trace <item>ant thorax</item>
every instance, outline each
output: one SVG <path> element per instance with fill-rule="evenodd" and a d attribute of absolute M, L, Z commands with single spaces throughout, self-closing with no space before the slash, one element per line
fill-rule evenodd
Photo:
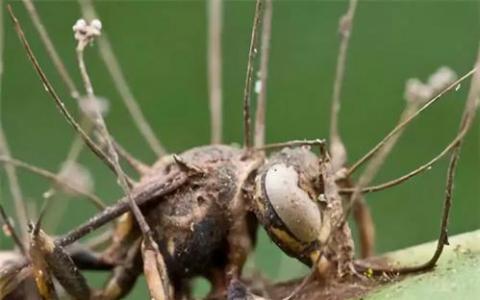
<path fill-rule="evenodd" d="M 172 278 L 190 278 L 197 275 L 208 276 L 212 268 L 225 268 L 227 263 L 228 249 L 227 235 L 237 218 L 247 218 L 246 213 L 243 188 L 247 186 L 247 181 L 263 161 L 263 157 L 254 153 L 247 154 L 244 150 L 231 146 L 214 145 L 193 148 L 179 155 L 166 157 L 155 164 L 150 172 L 146 174 L 139 184 L 170 175 L 176 172 L 184 172 L 187 167 L 198 171 L 200 175 L 191 177 L 188 183 L 174 192 L 142 208 L 147 221 L 151 227 L 167 264 L 169 273 Z M 256 228 L 256 222 L 249 222 L 246 233 L 248 239 L 253 241 Z"/>

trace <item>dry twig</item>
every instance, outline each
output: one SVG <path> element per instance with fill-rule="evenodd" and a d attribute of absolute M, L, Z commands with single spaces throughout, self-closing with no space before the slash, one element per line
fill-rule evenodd
<path fill-rule="evenodd" d="M 344 80 L 347 57 L 347 54 L 352 26 L 353 21 L 357 5 L 357 0 L 350 0 L 347 12 L 340 18 L 339 27 L 339 32 L 341 37 L 340 46 L 337 59 L 336 72 L 334 82 L 331 109 L 330 136 L 330 152 L 332 156 L 332 164 L 335 171 L 343 167 L 346 161 L 346 150 L 339 133 L 338 126 L 338 116 L 340 109 L 342 84 Z"/>

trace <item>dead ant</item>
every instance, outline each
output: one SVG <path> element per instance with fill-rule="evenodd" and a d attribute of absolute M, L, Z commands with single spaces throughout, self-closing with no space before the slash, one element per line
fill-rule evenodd
<path fill-rule="evenodd" d="M 218 84 L 218 64 L 213 63 L 218 55 L 214 16 L 211 37 L 211 101 L 213 145 L 194 148 L 178 155 L 164 155 L 151 167 L 135 159 L 114 140 L 109 133 L 97 104 L 84 117 L 84 122 L 77 122 L 67 109 L 38 62 L 12 9 L 8 9 L 18 35 L 36 72 L 62 114 L 87 146 L 116 176 L 125 196 L 112 206 L 104 207 L 98 197 L 73 186 L 57 175 L 11 158 L 4 142 L 2 161 L 10 168 L 11 179 L 15 177 L 12 166 L 28 169 L 89 198 L 102 210 L 82 225 L 57 238 L 49 237 L 41 228 L 43 209 L 37 222 L 28 227 L 20 221 L 21 235 L 16 233 L 3 208 L 0 212 L 20 252 L 2 268 L 0 296 L 11 299 L 28 298 L 58 299 L 55 278 L 69 295 L 77 299 L 121 299 L 130 291 L 139 275 L 144 272 L 152 299 L 183 299 L 189 297 L 188 280 L 197 275 L 208 277 L 212 284 L 211 298 L 248 299 L 255 297 L 240 281 L 243 264 L 254 246 L 258 223 L 264 227 L 273 241 L 286 253 L 312 268 L 312 273 L 322 278 L 338 279 L 349 276 L 360 276 L 367 271 L 374 275 L 421 272 L 433 268 L 447 242 L 447 224 L 452 198 L 453 180 L 462 142 L 474 119 L 480 85 L 480 75 L 476 67 L 459 79 L 443 84 L 437 95 L 422 103 L 417 101 L 406 111 L 398 125 L 368 153 L 350 167 L 346 167 L 345 150 L 337 129 L 337 116 L 350 32 L 357 1 L 353 0 L 340 23 L 341 42 L 333 97 L 331 130 L 329 151 L 324 140 L 306 140 L 264 145 L 265 99 L 269 41 L 272 12 L 272 0 L 257 0 L 250 44 L 244 95 L 244 142 L 242 148 L 220 144 L 220 135 Z M 353 258 L 353 242 L 347 219 L 352 210 L 360 228 L 362 253 L 365 258 L 373 253 L 373 222 L 361 195 L 399 184 L 426 170 L 447 153 L 451 153 L 440 235 L 437 250 L 429 261 L 422 265 L 402 268 L 369 265 Z M 444 150 L 430 161 L 402 177 L 378 186 L 368 187 L 370 180 L 402 131 L 409 123 L 444 95 L 473 74 L 472 85 L 457 135 Z M 95 103 L 96 98 L 83 55 L 86 46 L 96 38 L 106 53 L 110 45 L 101 35 L 101 26 L 89 1 L 83 2 L 85 15 L 92 21 L 79 20 L 74 26 L 78 64 L 87 95 L 83 99 L 58 56 L 31 1 L 23 0 L 54 63 L 74 98 L 81 103 Z M 110 245 L 100 254 L 75 242 L 85 235 L 117 219 L 109 238 Z M 123 92 L 143 133 L 158 155 L 164 154 L 163 146 L 156 140 L 128 91 Z M 253 142 L 250 109 L 257 49 L 261 50 L 259 84 L 255 125 L 255 138 Z M 102 290 L 92 290 L 79 270 L 112 270 L 112 275 Z M 127 176 L 119 164 L 121 157 L 141 175 L 137 182 Z M 370 159 L 366 172 L 355 182 L 350 175 Z M 293 298 L 312 276 L 307 276 L 302 284 L 286 298 Z M 212 1 L 212 17 L 218 12 L 218 1 Z M 111 66 L 118 64 L 109 54 Z M 116 77 L 121 86 L 124 79 L 121 75 Z M 26 219 L 26 212 L 18 218 Z M 122 72 L 114 66 L 114 72 Z"/>

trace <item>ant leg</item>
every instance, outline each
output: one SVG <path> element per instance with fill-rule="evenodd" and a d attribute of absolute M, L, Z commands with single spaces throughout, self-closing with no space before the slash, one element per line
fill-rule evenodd
<path fill-rule="evenodd" d="M 108 271 L 114 268 L 118 264 L 109 259 L 104 259 L 104 256 L 82 245 L 75 244 L 68 248 L 66 251 L 73 261 L 76 266 L 81 270 L 89 270 L 104 271 Z"/>
<path fill-rule="evenodd" d="M 211 268 L 206 276 L 211 284 L 211 289 L 206 299 L 225 299 L 226 296 L 232 297 L 231 289 L 235 286 L 244 286 L 239 282 L 243 266 L 246 260 L 248 254 L 252 248 L 256 243 L 257 236 L 258 222 L 253 212 L 248 211 L 244 214 L 241 210 L 237 210 L 238 217 L 243 215 L 243 221 L 236 221 L 231 228 L 227 238 L 228 246 L 222 251 L 222 255 L 227 255 L 224 262 L 222 257 L 222 263 Z"/>
<path fill-rule="evenodd" d="M 112 300 L 121 299 L 131 291 L 137 279 L 142 272 L 142 259 L 140 249 L 140 239 L 136 239 L 138 240 L 129 248 L 123 261 L 114 268 L 111 276 L 105 285 L 103 289 L 94 293 L 93 299 Z"/>
<path fill-rule="evenodd" d="M 251 241 L 248 235 L 247 225 L 243 217 L 242 217 L 235 221 L 232 227 L 228 237 L 229 251 L 228 256 L 229 262 L 227 268 L 227 275 L 228 281 L 239 279 L 241 274 L 242 270 L 252 246 Z"/>
<path fill-rule="evenodd" d="M 138 229 L 134 225 L 133 219 L 130 214 L 126 214 L 121 219 L 113 235 L 113 245 L 107 249 L 103 255 L 99 256 L 95 253 L 79 246 L 73 248 L 68 251 L 53 242 L 55 240 L 35 226 L 32 231 L 32 240 L 31 253 L 33 264 L 34 276 L 39 292 L 51 299 L 56 299 L 55 290 L 51 281 L 50 273 L 55 277 L 70 295 L 77 299 L 90 299 L 93 293 L 93 299 L 119 299 L 129 292 L 142 271 L 141 265 L 140 244 Z M 86 280 L 78 269 L 86 269 L 107 270 L 113 268 L 112 276 L 103 290 L 93 291 L 88 287 Z M 113 259 L 108 257 L 108 253 L 112 254 L 115 249 L 118 253 Z M 133 236 L 137 236 L 136 241 L 131 242 Z M 133 245 L 127 249 L 126 245 Z"/>
<path fill-rule="evenodd" d="M 31 241 L 30 254 L 32 258 L 32 262 L 34 277 L 39 292 L 45 299 L 58 299 L 55 291 L 50 274 L 54 276 L 64 288 L 67 293 L 76 299 L 90 299 L 91 293 L 90 289 L 87 284 L 86 280 L 74 263 L 72 259 L 64 249 L 54 243 L 54 239 L 41 230 L 38 225 L 31 230 Z"/>
<path fill-rule="evenodd" d="M 127 253 L 129 247 L 137 240 L 140 235 L 140 232 L 133 216 L 129 211 L 120 217 L 117 222 L 112 234 L 112 240 L 110 245 L 103 252 L 101 256 L 105 261 L 109 261 L 114 264 L 122 260 Z"/>
<path fill-rule="evenodd" d="M 227 299 L 230 300 L 250 299 L 251 292 L 250 294 L 246 287 L 240 281 L 242 270 L 248 255 L 252 248 L 252 240 L 249 233 L 249 229 L 245 210 L 242 204 L 239 208 L 232 210 L 233 215 L 237 217 L 233 222 L 227 239 L 229 244 L 228 263 L 226 269 L 226 274 L 228 287 L 227 294 Z"/>
<path fill-rule="evenodd" d="M 220 268 L 212 268 L 209 273 L 207 277 L 211 285 L 211 289 L 207 297 L 205 298 L 210 299 L 223 299 L 227 293 L 227 289 L 226 291 L 227 286 L 226 273 L 224 269 Z"/>
<path fill-rule="evenodd" d="M 81 269 L 112 270 L 112 274 L 110 278 L 106 283 L 103 289 L 99 290 L 93 292 L 92 299 L 110 300 L 121 299 L 131 291 L 138 277 L 142 272 L 142 257 L 140 249 L 141 239 L 139 239 L 140 234 L 133 217 L 130 213 L 125 213 L 119 220 L 112 236 L 112 245 L 107 248 L 103 253 L 99 255 L 87 249 L 81 248 L 74 248 L 69 251 L 75 264 Z M 162 299 L 171 299 L 167 297 Z"/>
<path fill-rule="evenodd" d="M 452 203 L 453 186 L 456 168 L 458 163 L 459 156 L 461 145 L 463 140 L 459 140 L 456 144 L 451 155 L 450 161 L 447 173 L 446 187 L 445 192 L 445 197 L 443 205 L 443 213 L 441 221 L 439 239 L 438 237 L 437 247 L 430 260 L 418 266 L 396 267 L 392 267 L 380 268 L 372 266 L 373 267 L 366 267 L 358 263 L 354 266 L 361 272 L 366 271 L 374 275 L 391 274 L 408 274 L 421 272 L 430 270 L 434 268 L 442 252 L 445 245 L 448 245 L 448 223 L 450 211 Z"/>
<path fill-rule="evenodd" d="M 363 197 L 361 197 L 355 204 L 353 208 L 353 216 L 356 223 L 358 227 L 358 232 L 360 240 L 360 254 L 362 258 L 370 257 L 374 255 L 375 235 L 375 227 L 373 219 L 368 206 Z"/>
<path fill-rule="evenodd" d="M 158 248 L 157 244 L 148 236 L 143 239 L 141 247 L 143 262 L 143 271 L 145 276 L 151 299 L 158 300 L 167 300 L 174 299 L 174 288 L 171 284 L 164 259 Z"/>
<path fill-rule="evenodd" d="M 120 299 L 130 292 L 134 285 L 138 277 L 142 272 L 142 258 L 140 248 L 140 232 L 131 213 L 126 213 L 120 217 L 112 234 L 112 244 L 99 255 L 86 249 L 78 248 L 71 249 L 72 258 L 80 269 L 108 270 L 107 269 L 113 270 L 110 278 L 106 283 L 103 289 L 94 292 L 93 299 L 111 300 Z"/>
<path fill-rule="evenodd" d="M 365 258 L 370 257 L 374 255 L 375 235 L 375 227 L 373 219 L 368 206 L 362 194 L 361 193 L 358 197 L 357 201 L 354 201 L 352 209 L 353 209 L 353 215 L 355 223 L 356 223 L 360 241 L 360 257 Z M 335 182 L 339 185 L 340 189 L 347 189 L 354 188 L 353 184 L 349 178 L 345 178 Z M 342 195 L 343 201 L 345 203 L 350 203 L 352 194 L 348 195 Z"/>

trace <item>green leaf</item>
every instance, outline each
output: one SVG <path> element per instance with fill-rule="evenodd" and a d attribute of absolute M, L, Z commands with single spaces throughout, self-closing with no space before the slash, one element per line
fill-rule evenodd
<path fill-rule="evenodd" d="M 450 239 L 450 245 L 445 247 L 443 253 L 437 266 L 434 270 L 416 275 L 411 275 L 401 280 L 379 287 L 360 299 L 373 300 L 393 299 L 397 300 L 418 299 L 438 300 L 469 299 L 480 299 L 480 230 L 455 236 Z M 385 255 L 389 259 L 396 262 L 400 265 L 413 265 L 420 264 L 428 260 L 433 253 L 436 247 L 436 242 L 429 243 L 393 252 Z"/>

